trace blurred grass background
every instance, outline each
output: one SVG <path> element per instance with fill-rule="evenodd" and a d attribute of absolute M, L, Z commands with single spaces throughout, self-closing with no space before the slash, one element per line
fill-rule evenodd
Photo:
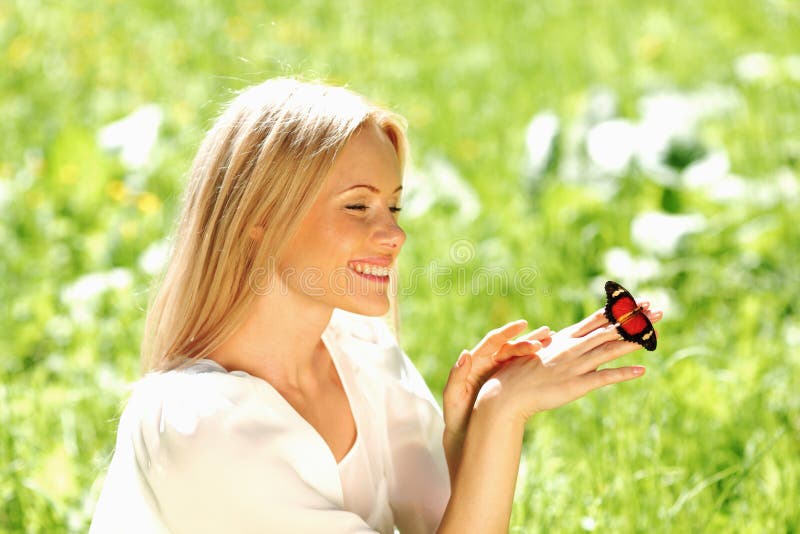
<path fill-rule="evenodd" d="M 666 309 L 656 353 L 637 352 L 623 361 L 648 365 L 644 379 L 600 392 L 529 422 L 512 520 L 512 532 L 796 532 L 800 527 L 800 322 L 798 314 L 800 123 L 800 9 L 790 0 L 752 1 L 446 1 L 82 1 L 0 1 L 0 239 L 3 245 L 0 279 L 0 377 L 0 532 L 85 532 L 111 455 L 126 383 L 136 378 L 147 291 L 172 224 L 189 163 L 214 115 L 236 90 L 272 76 L 294 74 L 346 85 L 408 117 L 414 164 L 404 225 L 409 237 L 401 263 L 402 344 L 438 394 L 460 349 L 472 346 L 487 330 L 519 317 L 560 329 L 602 305 L 602 281 L 613 278 Z M 514 274 L 526 271 L 525 285 L 463 285 L 489 272 Z M 106 126 L 131 115 L 118 141 Z"/>

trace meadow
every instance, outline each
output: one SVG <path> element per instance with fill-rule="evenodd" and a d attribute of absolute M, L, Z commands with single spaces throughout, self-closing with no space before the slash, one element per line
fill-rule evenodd
<path fill-rule="evenodd" d="M 460 349 L 471 347 L 490 329 L 520 317 L 558 330 L 603 305 L 603 281 L 612 278 L 665 310 L 657 352 L 627 355 L 620 362 L 647 366 L 643 379 L 600 391 L 528 422 L 510 532 L 796 532 L 800 530 L 800 38 L 800 6 L 789 0 L 677 0 L 667 3 L 626 0 L 449 1 L 124 1 L 0 1 L 0 299 L 0 505 L 0 532 L 86 532 L 114 444 L 117 419 L 126 399 L 125 385 L 139 377 L 138 353 L 150 287 L 163 262 L 190 162 L 210 122 L 237 90 L 275 75 L 294 75 L 346 85 L 397 111 L 408 119 L 412 154 L 401 221 L 409 237 L 400 260 L 401 343 L 438 397 Z"/>

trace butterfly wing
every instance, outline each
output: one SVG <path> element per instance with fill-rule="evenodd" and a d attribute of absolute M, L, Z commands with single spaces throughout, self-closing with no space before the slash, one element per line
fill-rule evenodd
<path fill-rule="evenodd" d="M 617 330 L 625 340 L 640 344 L 649 351 L 655 350 L 657 343 L 657 337 L 651 322 L 642 311 L 638 311 L 617 326 Z M 634 298 L 624 287 L 614 281 L 607 281 L 605 285 L 607 300 L 605 308 L 605 316 L 613 325 L 627 314 L 635 311 L 638 307 Z"/>

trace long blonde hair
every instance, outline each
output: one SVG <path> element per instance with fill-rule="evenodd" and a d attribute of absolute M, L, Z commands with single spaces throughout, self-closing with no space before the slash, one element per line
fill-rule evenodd
<path fill-rule="evenodd" d="M 394 146 L 403 170 L 408 155 L 405 119 L 372 103 L 346 88 L 288 78 L 273 78 L 243 91 L 229 103 L 203 140 L 192 165 L 168 261 L 149 305 L 141 350 L 142 372 L 171 369 L 207 356 L 238 329 L 253 301 L 255 294 L 248 282 L 254 271 L 267 265 L 268 259 L 278 257 L 315 200 L 329 169 L 349 138 L 367 121 L 372 121 L 384 131 Z M 264 228 L 261 239 L 250 238 L 252 226 Z M 391 315 L 396 320 L 396 298 L 391 298 Z"/>

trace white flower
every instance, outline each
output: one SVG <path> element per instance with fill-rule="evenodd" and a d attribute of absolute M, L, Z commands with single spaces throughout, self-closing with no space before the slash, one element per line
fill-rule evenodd
<path fill-rule="evenodd" d="M 440 203 L 454 205 L 460 218 L 468 222 L 476 219 L 481 210 L 481 205 L 478 195 L 474 189 L 465 179 L 461 177 L 456 169 L 449 161 L 442 157 L 436 157 L 430 160 L 424 170 L 413 169 L 407 174 L 403 197 L 403 213 L 411 218 L 420 216 L 427 212 L 433 205 Z"/>
<path fill-rule="evenodd" d="M 587 134 L 586 147 L 589 158 L 602 172 L 614 175 L 621 175 L 627 171 L 632 157 L 636 151 L 637 141 L 637 128 L 629 121 L 621 119 L 615 119 L 599 123 L 592 127 Z"/>
<path fill-rule="evenodd" d="M 778 71 L 775 59 L 772 55 L 765 53 L 748 53 L 737 58 L 734 63 L 734 70 L 738 79 L 744 82 L 755 82 L 764 80 L 774 78 Z"/>
<path fill-rule="evenodd" d="M 800 55 L 794 54 L 783 58 L 783 67 L 787 77 L 791 80 L 796 82 L 800 82 Z"/>
<path fill-rule="evenodd" d="M 99 297 L 108 291 L 129 288 L 133 282 L 133 276 L 128 269 L 116 268 L 106 272 L 89 273 L 79 278 L 64 288 L 60 294 L 61 301 L 68 307 L 71 317 L 77 324 L 89 324 L 93 319 L 93 313 Z"/>
<path fill-rule="evenodd" d="M 100 146 L 107 150 L 120 151 L 120 157 L 123 163 L 130 169 L 139 169 L 144 167 L 157 140 L 160 127 L 163 120 L 163 111 L 158 105 L 150 104 L 140 107 L 128 116 L 107 125 L 99 131 L 98 140 Z"/>
<path fill-rule="evenodd" d="M 727 154 L 723 151 L 718 151 L 708 154 L 703 158 L 694 162 L 684 169 L 682 177 L 685 186 L 694 189 L 698 189 L 706 187 L 719 181 L 724 179 L 730 170 L 730 162 Z"/>
<path fill-rule="evenodd" d="M 781 203 L 796 202 L 800 197 L 800 184 L 796 175 L 793 170 L 787 167 L 782 167 L 776 171 L 773 175 L 763 180 L 753 183 L 747 198 L 751 203 L 763 207 L 769 207 Z"/>
<path fill-rule="evenodd" d="M 61 296 L 63 301 L 68 304 L 74 302 L 81 302 L 90 300 L 111 289 L 117 289 L 126 288 L 130 286 L 132 282 L 132 277 L 129 271 L 123 268 L 116 268 L 106 272 L 102 272 L 90 273 L 80 277 L 71 284 L 62 290 Z"/>
<path fill-rule="evenodd" d="M 592 517 L 586 516 L 581 519 L 580 523 L 582 530 L 591 532 L 595 530 L 596 526 L 596 521 Z"/>
<path fill-rule="evenodd" d="M 749 189 L 746 181 L 740 177 L 730 173 L 730 163 L 727 155 L 723 150 L 709 154 L 705 157 L 690 164 L 683 172 L 682 176 L 684 185 L 689 188 L 703 191 L 710 199 L 718 201 L 741 200 L 747 198 Z"/>
<path fill-rule="evenodd" d="M 662 185 L 675 185 L 678 175 L 674 170 L 665 164 L 664 159 L 671 145 L 679 141 L 696 143 L 698 123 L 705 118 L 723 116 L 731 113 L 743 107 L 741 95 L 734 88 L 716 85 L 707 85 L 697 91 L 684 93 L 671 91 L 661 91 L 642 97 L 638 103 L 641 116 L 637 131 L 637 160 L 643 169 Z"/>
<path fill-rule="evenodd" d="M 11 204 L 15 195 L 14 194 L 13 182 L 10 180 L 0 179 L 0 209 L 5 210 L 7 206 Z"/>
<path fill-rule="evenodd" d="M 700 214 L 671 214 L 660 212 L 646 212 L 636 217 L 633 222 L 631 228 L 632 241 L 643 250 L 663 256 L 674 254 L 680 239 L 685 235 L 701 231 L 706 227 L 705 217 Z"/>
<path fill-rule="evenodd" d="M 591 125 L 612 119 L 618 115 L 618 97 L 614 91 L 606 87 L 593 87 L 590 91 L 583 117 L 585 124 Z"/>
<path fill-rule="evenodd" d="M 789 323 L 784 325 L 784 337 L 787 345 L 791 347 L 796 347 L 800 346 L 800 323 Z"/>
<path fill-rule="evenodd" d="M 798 183 L 798 177 L 790 167 L 782 167 L 772 177 L 778 194 L 778 198 L 786 201 L 790 200 L 794 201 L 800 198 L 800 183 Z"/>
<path fill-rule="evenodd" d="M 674 170 L 664 163 L 665 158 L 672 143 L 680 139 L 693 139 L 696 126 L 696 118 L 693 111 L 690 99 L 685 94 L 663 92 L 643 97 L 639 100 L 640 113 L 642 117 L 637 130 L 637 160 L 642 168 L 660 183 L 664 185 L 672 185 L 677 176 Z"/>
<path fill-rule="evenodd" d="M 620 247 L 615 247 L 608 250 L 604 256 L 604 264 L 605 270 L 609 277 L 623 279 L 634 286 L 638 286 L 641 282 L 652 279 L 658 276 L 660 272 L 660 265 L 658 261 L 652 258 L 646 258 L 638 259 L 632 256 L 628 250 Z"/>
<path fill-rule="evenodd" d="M 673 296 L 671 291 L 664 288 L 652 287 L 643 287 L 635 296 L 637 299 L 650 301 L 652 309 L 663 311 L 665 317 L 679 316 L 682 312 L 680 305 Z M 655 329 L 658 330 L 658 324 Z"/>
<path fill-rule="evenodd" d="M 544 172 L 552 156 L 556 137 L 558 134 L 560 126 L 560 121 L 553 111 L 548 110 L 535 115 L 527 127 L 525 139 L 528 175 L 532 178 L 537 178 Z"/>
<path fill-rule="evenodd" d="M 150 245 L 140 256 L 138 260 L 138 265 L 141 270 L 147 274 L 153 276 L 160 272 L 166 263 L 168 256 L 170 244 L 167 240 L 161 240 Z"/>

